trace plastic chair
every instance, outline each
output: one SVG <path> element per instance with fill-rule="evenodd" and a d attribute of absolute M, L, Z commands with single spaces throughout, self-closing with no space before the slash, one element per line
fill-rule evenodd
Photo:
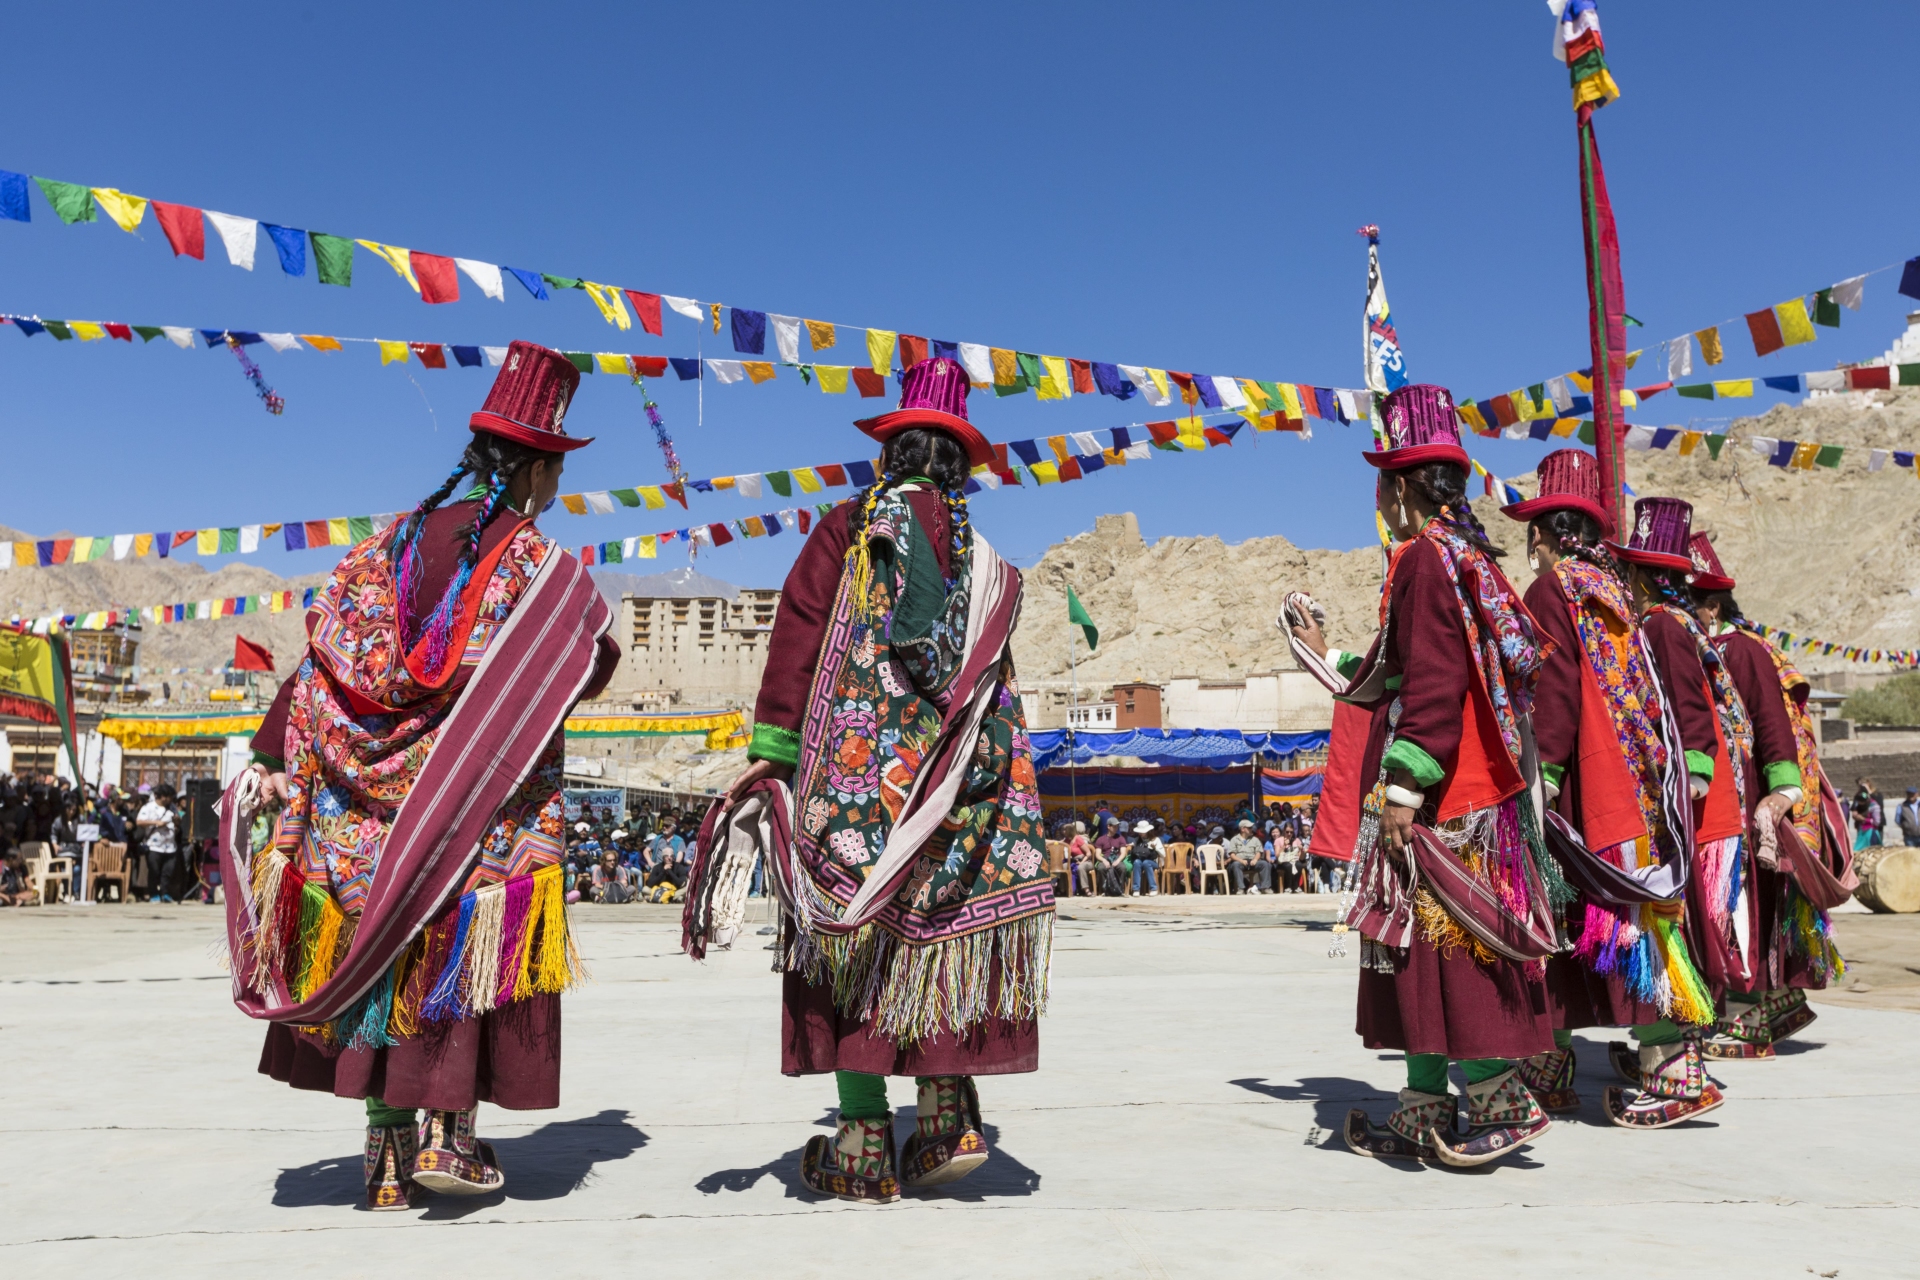
<path fill-rule="evenodd" d="M 1230 882 L 1222 861 L 1223 850 L 1214 844 L 1202 847 L 1199 851 L 1203 860 L 1200 872 L 1200 892 L 1204 897 L 1209 880 L 1218 876 L 1223 894 L 1230 893 Z"/>
<path fill-rule="evenodd" d="M 107 883 L 117 886 L 117 901 L 126 902 L 130 900 L 130 885 L 131 873 L 127 863 L 127 844 L 102 841 L 93 846 L 89 862 L 88 898 L 99 902 L 99 888 Z"/>
<path fill-rule="evenodd" d="M 1048 839 L 1045 843 L 1046 853 L 1046 869 L 1050 877 L 1058 881 L 1064 880 L 1064 894 L 1069 897 L 1073 896 L 1073 878 L 1066 856 L 1066 842 Z M 1062 892 L 1059 883 L 1056 883 L 1056 893 Z"/>
<path fill-rule="evenodd" d="M 55 855 L 52 846 L 44 842 L 22 842 L 20 852 L 28 867 L 28 884 L 33 887 L 40 905 L 47 905 L 67 895 L 72 873 L 72 859 Z M 50 886 L 54 892 L 49 895 Z"/>
<path fill-rule="evenodd" d="M 1191 876 L 1193 847 L 1189 842 L 1168 843 L 1161 863 L 1160 874 L 1164 891 L 1171 894 L 1176 884 L 1181 894 L 1190 894 L 1192 890 Z"/>

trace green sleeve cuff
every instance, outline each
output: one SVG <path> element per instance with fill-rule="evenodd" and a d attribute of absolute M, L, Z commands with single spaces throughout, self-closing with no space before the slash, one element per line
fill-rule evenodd
<path fill-rule="evenodd" d="M 1715 763 L 1713 758 L 1697 751 L 1687 749 L 1685 756 L 1687 771 L 1691 774 L 1699 776 L 1711 782 L 1715 773 Z"/>
<path fill-rule="evenodd" d="M 1566 766 L 1547 763 L 1542 763 L 1541 768 L 1545 781 L 1557 789 L 1563 787 L 1566 771 Z"/>
<path fill-rule="evenodd" d="M 795 731 L 757 721 L 753 726 L 748 751 L 749 760 L 765 760 L 791 767 L 797 767 L 799 750 L 799 734 Z"/>
<path fill-rule="evenodd" d="M 1787 787 L 1800 788 L 1804 790 L 1803 778 L 1797 762 L 1781 761 L 1766 764 L 1764 773 L 1767 789 L 1772 791 Z"/>
<path fill-rule="evenodd" d="M 259 764 L 265 767 L 272 773 L 284 772 L 284 764 L 282 760 L 257 749 L 252 752 L 250 764 Z"/>
<path fill-rule="evenodd" d="M 1359 670 L 1364 659 L 1363 655 L 1343 652 L 1336 664 L 1336 668 L 1341 676 L 1351 680 Z"/>
<path fill-rule="evenodd" d="M 1444 770 L 1431 756 L 1415 743 L 1407 739 L 1397 739 L 1388 750 L 1383 760 L 1383 767 L 1390 769 L 1401 769 L 1411 775 L 1417 785 L 1423 788 L 1439 781 L 1444 775 Z"/>

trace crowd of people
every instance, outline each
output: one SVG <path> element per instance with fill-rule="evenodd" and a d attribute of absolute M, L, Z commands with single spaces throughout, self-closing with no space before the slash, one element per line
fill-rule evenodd
<path fill-rule="evenodd" d="M 137 901 L 213 903 L 220 878 L 211 834 L 194 834 L 176 788 L 166 783 L 129 790 L 108 783 L 96 789 L 47 775 L 28 778 L 0 776 L 0 905 L 28 905 L 41 901 L 37 885 L 30 884 L 29 847 L 45 846 L 54 856 L 67 859 L 72 869 L 65 890 L 74 899 L 91 896 L 81 881 L 84 871 L 81 835 L 84 828 L 95 827 L 98 841 L 125 846 L 128 896 Z"/>
<path fill-rule="evenodd" d="M 1164 891 L 1204 892 L 1220 889 L 1221 881 L 1202 875 L 1209 862 L 1225 873 L 1225 893 L 1236 894 L 1340 892 L 1348 864 L 1309 852 L 1318 801 L 1295 806 L 1290 802 L 1270 803 L 1263 815 L 1245 800 L 1225 822 L 1170 823 L 1164 816 L 1137 813 L 1130 822 L 1103 804 L 1092 816 L 1092 830 L 1084 820 L 1064 820 L 1058 832 L 1065 844 L 1062 886 L 1074 894 L 1156 895 Z M 1192 849 L 1192 856 L 1176 867 L 1169 851 L 1178 844 Z"/>
<path fill-rule="evenodd" d="M 572 825 L 564 867 L 567 901 L 615 904 L 638 902 L 671 903 L 684 891 L 698 849 L 699 811 L 644 804 L 626 817 L 609 808 L 586 805 Z M 756 867 L 751 893 L 757 896 L 763 891 L 761 868 Z"/>

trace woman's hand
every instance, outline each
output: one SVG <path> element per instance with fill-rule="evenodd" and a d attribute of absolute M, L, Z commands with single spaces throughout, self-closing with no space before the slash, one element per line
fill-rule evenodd
<path fill-rule="evenodd" d="M 1780 819 L 1791 812 L 1793 804 L 1786 796 L 1774 791 L 1765 797 L 1756 805 L 1755 816 L 1756 825 L 1763 824 L 1769 828 L 1776 826 Z"/>
<path fill-rule="evenodd" d="M 255 762 L 249 769 L 258 776 L 262 798 L 272 797 L 285 804 L 288 798 L 286 773 L 282 772 L 272 772 L 264 765 Z"/>
<path fill-rule="evenodd" d="M 794 771 L 792 766 L 762 759 L 751 763 L 735 780 L 728 789 L 727 796 L 728 803 L 735 803 L 757 782 L 769 778 L 785 782 L 791 782 Z"/>
<path fill-rule="evenodd" d="M 1305 623 L 1290 627 L 1291 634 L 1303 642 L 1318 656 L 1324 659 L 1329 647 L 1324 637 L 1318 620 L 1309 614 Z"/>
<path fill-rule="evenodd" d="M 1381 834 L 1389 853 L 1396 856 L 1396 860 L 1404 862 L 1406 846 L 1410 843 L 1417 812 L 1414 808 L 1388 803 L 1384 807 L 1381 820 Z"/>

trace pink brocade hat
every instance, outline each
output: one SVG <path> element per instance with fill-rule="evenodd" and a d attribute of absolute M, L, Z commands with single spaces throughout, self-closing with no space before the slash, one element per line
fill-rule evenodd
<path fill-rule="evenodd" d="M 1454 403 L 1447 389 L 1435 385 L 1414 383 L 1387 396 L 1382 413 L 1387 444 L 1386 450 L 1363 452 L 1363 456 L 1371 465 L 1384 470 L 1402 469 L 1434 461 L 1450 461 L 1470 470 L 1470 460 L 1460 443 Z"/>
<path fill-rule="evenodd" d="M 1683 500 L 1657 497 L 1637 499 L 1634 509 L 1634 528 L 1627 543 L 1608 542 L 1608 546 L 1620 558 L 1634 564 L 1690 572 L 1694 566 L 1690 546 L 1691 505 Z"/>
<path fill-rule="evenodd" d="M 939 357 L 918 362 L 901 377 L 902 394 L 898 410 L 855 422 L 856 427 L 881 442 L 910 427 L 928 427 L 946 432 L 962 445 L 972 466 L 992 465 L 995 460 L 992 446 L 967 418 L 966 401 L 970 388 L 965 368 L 951 358 Z"/>
<path fill-rule="evenodd" d="M 1703 533 L 1693 533 L 1690 543 L 1690 553 L 1693 567 L 1692 584 L 1697 590 L 1709 592 L 1732 591 L 1737 581 L 1726 573 L 1707 534 Z"/>
<path fill-rule="evenodd" d="M 1568 509 L 1584 512 L 1600 523 L 1603 535 L 1610 537 L 1615 532 L 1613 519 L 1605 507 L 1598 461 L 1593 455 L 1578 449 L 1562 449 L 1546 455 L 1537 467 L 1538 493 L 1536 497 L 1502 507 L 1503 513 L 1515 520 L 1526 521 L 1555 510 Z"/>
<path fill-rule="evenodd" d="M 564 417 L 580 381 L 580 371 L 561 353 L 526 341 L 513 341 L 481 410 L 471 415 L 469 428 L 475 432 L 487 432 L 543 452 L 566 452 L 591 443 L 593 439 L 568 437 L 563 428 Z"/>

